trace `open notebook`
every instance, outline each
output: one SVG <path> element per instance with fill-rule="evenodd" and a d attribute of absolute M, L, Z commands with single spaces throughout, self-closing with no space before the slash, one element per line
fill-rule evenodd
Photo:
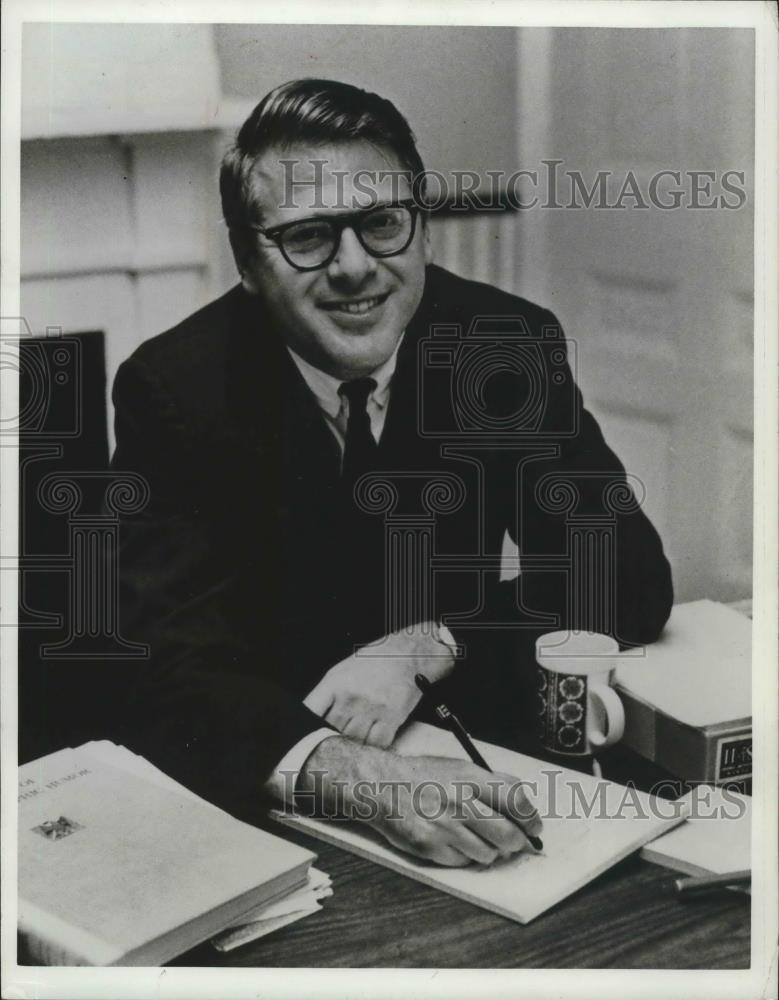
<path fill-rule="evenodd" d="M 398 851 L 364 825 L 333 820 L 317 820 L 278 811 L 272 813 L 277 820 L 506 917 L 526 924 L 634 851 L 684 820 L 684 811 L 674 803 L 628 788 L 477 741 L 477 745 L 492 769 L 513 774 L 527 782 L 537 782 L 537 794 L 530 794 L 543 819 L 543 853 L 523 853 L 487 866 L 472 865 L 466 868 L 445 868 Z M 450 731 L 414 722 L 397 738 L 393 749 L 405 755 L 426 754 L 465 759 L 466 755 Z"/>

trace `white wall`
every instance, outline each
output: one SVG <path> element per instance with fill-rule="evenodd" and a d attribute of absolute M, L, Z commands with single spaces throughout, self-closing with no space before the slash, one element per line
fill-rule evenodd
<path fill-rule="evenodd" d="M 105 332 L 109 385 L 121 361 L 142 341 L 168 327 L 202 305 L 220 288 L 216 265 L 220 254 L 217 244 L 224 239 L 223 227 L 213 196 L 216 165 L 214 137 L 209 131 L 86 137 L 28 141 L 22 144 L 22 187 L 21 294 L 22 314 L 36 334 L 56 326 L 67 332 L 99 329 Z"/>
<path fill-rule="evenodd" d="M 693 29 L 647 30 L 561 28 L 524 30 L 518 34 L 518 154 L 524 165 L 557 158 L 592 181 L 599 170 L 610 170 L 620 179 L 631 169 L 646 194 L 651 176 L 664 169 L 680 171 L 687 207 L 669 211 L 657 208 L 528 211 L 518 222 L 520 291 L 552 307 L 578 349 L 578 380 L 610 443 L 646 488 L 646 509 L 660 530 L 673 565 L 677 600 L 708 596 L 728 600 L 751 594 L 752 469 L 754 38 L 752 30 Z M 743 170 L 747 203 L 739 210 L 692 208 L 690 171 L 712 171 L 718 179 L 728 170 Z"/>
<path fill-rule="evenodd" d="M 483 113 L 514 93 L 516 43 L 512 29 L 379 28 L 375 29 L 313 26 L 27 24 L 23 33 L 22 200 L 22 311 L 34 333 L 58 326 L 67 331 L 99 329 L 106 331 L 109 385 L 119 364 L 139 343 L 175 323 L 237 281 L 220 213 L 217 182 L 219 160 L 241 120 L 268 89 L 285 79 L 317 73 L 372 87 L 396 101 L 415 127 L 429 168 L 511 167 L 514 137 L 511 123 Z M 473 226 L 454 221 L 437 226 L 438 260 L 465 273 L 514 285 L 513 226 L 489 219 Z M 506 236 L 502 243 L 492 238 L 500 231 Z"/>
<path fill-rule="evenodd" d="M 513 163 L 515 130 L 512 105 L 514 89 L 516 52 L 515 29 L 482 27 L 469 28 L 312 25 L 217 25 L 214 34 L 225 94 L 257 101 L 272 87 L 300 76 L 338 79 L 378 93 L 392 100 L 407 118 L 415 131 L 426 168 L 443 171 L 482 167 L 507 168 Z"/>

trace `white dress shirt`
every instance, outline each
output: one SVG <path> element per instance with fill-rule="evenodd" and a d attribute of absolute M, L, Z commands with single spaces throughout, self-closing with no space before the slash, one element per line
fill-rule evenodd
<path fill-rule="evenodd" d="M 337 392 L 343 382 L 313 366 L 288 347 L 291 357 L 318 403 L 326 421 L 337 441 L 343 458 L 349 411 L 348 399 Z M 339 734 L 334 730 L 322 727 L 306 736 L 293 746 L 279 763 L 265 785 L 266 790 L 276 797 L 292 805 L 291 797 L 299 772 L 306 760 L 323 739 Z M 369 375 L 378 383 L 368 398 L 366 406 L 374 439 L 379 442 L 385 423 L 390 396 L 390 384 L 396 368 L 397 356 L 403 337 L 401 337 L 391 356 Z"/>
<path fill-rule="evenodd" d="M 339 389 L 344 382 L 312 366 L 289 347 L 289 353 L 314 396 L 328 424 L 338 443 L 343 457 L 349 412 L 349 403 L 347 397 L 339 394 Z M 368 396 L 366 407 L 370 421 L 372 435 L 378 444 L 384 428 L 390 396 L 390 387 L 397 363 L 397 354 L 403 339 L 402 335 L 395 349 L 390 357 L 369 375 L 377 382 L 375 390 Z"/>

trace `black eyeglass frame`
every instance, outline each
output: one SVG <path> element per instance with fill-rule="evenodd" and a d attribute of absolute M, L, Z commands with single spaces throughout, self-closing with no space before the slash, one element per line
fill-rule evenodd
<path fill-rule="evenodd" d="M 314 216 L 296 220 L 273 227 L 266 228 L 254 223 L 248 223 L 248 228 L 260 233 L 273 242 L 280 251 L 286 262 L 296 270 L 303 272 L 318 270 L 328 267 L 335 258 L 339 250 L 344 229 L 351 228 L 364 250 L 372 257 L 382 259 L 399 255 L 407 250 L 415 236 L 417 216 L 426 210 L 412 200 L 404 200 L 379 205 L 353 212 L 332 216 Z M 391 208 L 404 208 L 408 210 L 411 218 L 411 226 L 406 243 L 400 248 L 385 252 L 376 251 L 365 244 L 357 222 L 376 212 Z M 311 222 L 325 222 L 330 225 L 334 233 L 334 243 L 332 251 L 323 262 L 315 265 L 302 265 L 291 260 L 284 248 L 282 240 L 285 232 L 296 226 Z"/>

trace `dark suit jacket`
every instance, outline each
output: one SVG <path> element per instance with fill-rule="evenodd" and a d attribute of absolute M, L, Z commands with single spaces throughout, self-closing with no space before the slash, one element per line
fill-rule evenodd
<path fill-rule="evenodd" d="M 125 638 L 149 642 L 152 657 L 143 664 L 113 665 L 105 697 L 117 736 L 199 791 L 234 810 L 256 796 L 267 774 L 293 744 L 322 723 L 301 702 L 329 667 L 388 628 L 427 614 L 448 617 L 468 656 L 455 672 L 450 692 L 477 733 L 508 741 L 518 732 L 533 641 L 539 633 L 576 625 L 604 628 L 599 614 L 571 588 L 571 525 L 591 523 L 595 534 L 610 533 L 608 569 L 600 569 L 612 590 L 609 628 L 624 642 L 653 642 L 668 617 L 672 601 L 670 570 L 658 536 L 641 510 L 624 501 L 604 507 L 604 487 L 624 483 L 624 470 L 584 408 L 567 361 L 565 341 L 552 314 L 524 300 L 430 266 L 423 299 L 401 343 L 380 450 L 380 469 L 395 502 L 379 490 L 358 503 L 340 481 L 338 447 L 305 383 L 256 299 L 237 287 L 172 329 L 144 343 L 120 368 L 114 387 L 117 445 L 112 467 L 142 473 L 150 483 L 150 505 L 122 525 L 120 630 Z M 389 537 L 428 538 L 435 566 L 422 571 L 432 587 L 392 578 Z M 513 584 L 498 584 L 497 559 L 506 528 L 520 545 L 523 573 Z"/>

